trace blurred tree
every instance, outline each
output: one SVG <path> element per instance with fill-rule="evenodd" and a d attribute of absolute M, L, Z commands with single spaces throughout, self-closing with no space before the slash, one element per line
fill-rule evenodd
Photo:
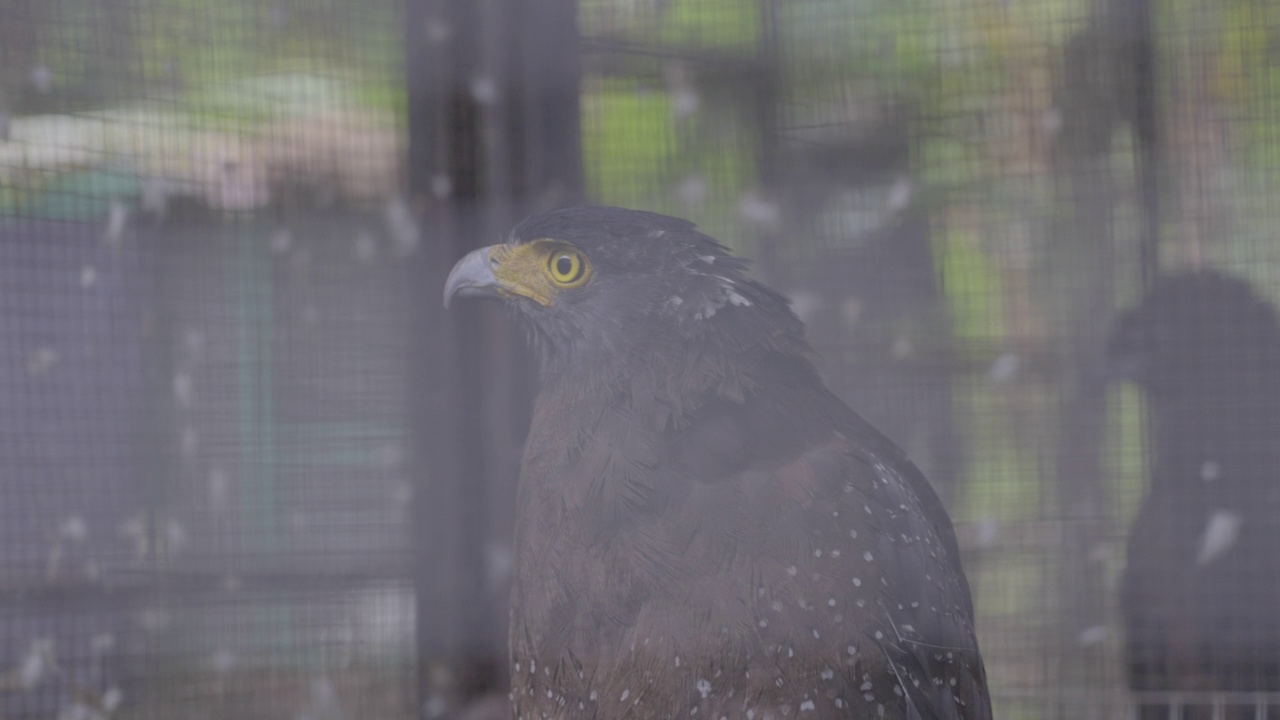
<path fill-rule="evenodd" d="M 1102 480 L 1102 452 L 1106 413 L 1105 393 L 1097 377 L 1099 350 L 1105 343 L 1105 325 L 1098 319 L 1106 317 L 1115 303 L 1118 256 L 1115 232 L 1123 176 L 1118 176 L 1113 156 L 1113 138 L 1119 126 L 1128 129 L 1136 140 L 1131 146 L 1133 165 L 1154 170 L 1139 108 L 1155 108 L 1153 37 L 1150 0 L 1106 0 L 1097 4 L 1088 22 L 1066 43 L 1055 98 L 1062 125 L 1052 152 L 1056 207 L 1040 269 L 1046 322 L 1053 328 L 1053 353 L 1064 372 L 1057 386 L 1056 493 L 1064 535 L 1054 589 L 1060 605 L 1055 655 L 1064 687 L 1117 688 L 1107 636 L 1108 609 L 1112 604 L 1107 585 L 1106 549 L 1101 540 L 1115 535 Z M 1063 695 L 1059 700 L 1062 713 L 1074 717 L 1098 716 L 1108 701 L 1106 692 L 1090 696 Z M 1137 174 L 1139 184 L 1149 176 Z"/>

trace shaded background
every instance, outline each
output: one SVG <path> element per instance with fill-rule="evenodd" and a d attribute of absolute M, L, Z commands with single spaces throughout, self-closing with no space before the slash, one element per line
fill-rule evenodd
<path fill-rule="evenodd" d="M 791 295 L 832 387 L 909 451 L 950 506 L 965 553 L 997 715 L 1006 718 L 1116 718 L 1129 716 L 1116 597 L 1128 527 L 1145 490 L 1144 413 L 1134 390 L 1097 388 L 1097 368 L 1110 318 L 1163 272 L 1210 266 L 1249 279 L 1263 296 L 1277 298 L 1280 173 L 1280 7 L 1266 0 L 339 0 L 0 0 L 0 718 L 452 718 L 493 709 L 475 701 L 501 694 L 514 481 L 534 387 L 519 335 L 493 307 L 439 308 L 444 275 L 464 250 L 493 242 L 526 213 L 588 199 L 687 216 L 755 262 L 755 274 Z"/>

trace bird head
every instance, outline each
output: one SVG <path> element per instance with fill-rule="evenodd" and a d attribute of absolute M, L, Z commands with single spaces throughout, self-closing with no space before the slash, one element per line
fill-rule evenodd
<path fill-rule="evenodd" d="M 446 308 L 455 297 L 484 297 L 502 299 L 528 327 L 545 368 L 588 363 L 618 363 L 618 359 L 699 339 L 717 338 L 717 347 L 736 346 L 745 350 L 754 343 L 802 345 L 802 328 L 783 297 L 746 277 L 747 261 L 731 256 L 726 248 L 687 221 L 654 213 L 606 206 L 588 206 L 556 210 L 531 217 L 516 226 L 505 243 L 477 249 L 460 260 L 449 275 L 443 292 Z"/>
<path fill-rule="evenodd" d="M 1235 399 L 1256 394 L 1267 376 L 1280 371 L 1280 325 L 1271 306 L 1254 293 L 1245 281 L 1213 271 L 1193 271 L 1159 279 L 1139 305 L 1119 315 L 1108 340 L 1106 363 L 1111 377 L 1130 380 L 1141 386 L 1155 404 L 1186 401 L 1201 402 L 1206 398 Z"/>

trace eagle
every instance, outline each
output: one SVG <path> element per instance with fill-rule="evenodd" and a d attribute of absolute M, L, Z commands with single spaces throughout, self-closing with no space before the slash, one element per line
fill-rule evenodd
<path fill-rule="evenodd" d="M 951 522 L 929 483 L 900 450 L 826 389 L 814 368 L 802 326 L 783 296 L 747 276 L 748 263 L 685 220 L 632 209 L 592 206 L 549 211 L 521 222 L 503 243 L 475 250 L 458 261 L 445 283 L 444 298 L 487 297 L 504 301 L 527 330 L 538 363 L 539 385 L 519 478 L 510 627 L 511 696 L 515 718 L 740 718 L 754 720 L 853 718 L 990 719 L 990 699 L 974 627 L 973 605 Z"/>
<path fill-rule="evenodd" d="M 1107 362 L 1111 376 L 1132 380 L 1143 391 L 1151 421 L 1149 488 L 1130 530 L 1121 594 L 1130 688 L 1142 692 L 1280 692 L 1280 467 L 1280 326 L 1274 309 L 1243 280 L 1218 271 L 1198 269 L 1157 279 L 1139 305 L 1119 315 L 1108 339 Z M 1251 699 L 1227 709 L 1226 717 L 1255 718 Z M 1143 717 L 1171 717 L 1157 697 L 1144 704 Z M 1195 710 L 1210 718 L 1210 707 Z"/>

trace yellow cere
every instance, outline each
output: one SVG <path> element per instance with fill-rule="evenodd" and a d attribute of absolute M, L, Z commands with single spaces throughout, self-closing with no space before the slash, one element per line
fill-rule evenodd
<path fill-rule="evenodd" d="M 537 240 L 520 245 L 498 245 L 491 248 L 489 258 L 495 277 L 500 283 L 500 291 L 506 294 L 525 297 L 545 306 L 551 306 L 560 291 L 581 287 L 591 278 L 591 268 L 586 256 L 570 244 L 550 240 Z"/>

